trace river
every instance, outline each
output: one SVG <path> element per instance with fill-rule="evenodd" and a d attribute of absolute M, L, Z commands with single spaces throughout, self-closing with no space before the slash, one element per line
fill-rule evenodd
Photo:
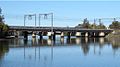
<path fill-rule="evenodd" d="M 30 35 L 27 40 L 26 40 L 22 38 L 10 39 L 0 40 L 0 67 L 120 67 L 120 42 L 118 41 L 109 41 L 109 39 L 105 38 L 96 38 L 78 37 L 80 38 L 71 37 L 71 39 L 67 39 L 66 36 L 64 39 L 59 37 L 57 37 L 55 41 L 51 41 L 53 40 L 46 38 L 48 37 L 44 37 L 44 39 L 40 40 L 39 37 L 35 38 L 32 38 Z"/>

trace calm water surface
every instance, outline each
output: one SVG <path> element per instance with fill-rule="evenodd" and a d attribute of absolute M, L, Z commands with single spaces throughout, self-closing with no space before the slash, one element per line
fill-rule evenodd
<path fill-rule="evenodd" d="M 120 42 L 118 41 L 109 41 L 109 39 L 103 38 L 84 38 L 82 37 L 78 38 L 74 38 L 68 39 L 66 38 L 62 39 L 58 37 L 55 41 L 53 41 L 45 37 L 44 39 L 40 40 L 38 39 L 40 38 L 33 38 L 29 37 L 28 40 L 21 39 L 14 39 L 0 40 L 0 67 L 120 67 Z"/>

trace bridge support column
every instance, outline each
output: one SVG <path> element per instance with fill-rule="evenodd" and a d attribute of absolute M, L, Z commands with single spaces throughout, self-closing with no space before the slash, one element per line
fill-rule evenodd
<path fill-rule="evenodd" d="M 104 32 L 100 32 L 99 35 L 100 37 L 104 37 L 105 35 L 105 33 Z"/>
<path fill-rule="evenodd" d="M 15 29 L 13 32 L 13 36 L 17 37 L 17 31 Z"/>
<path fill-rule="evenodd" d="M 48 32 L 47 35 L 49 38 L 50 39 L 51 39 L 52 33 L 50 32 Z"/>
<path fill-rule="evenodd" d="M 80 37 L 81 36 L 81 32 L 76 32 L 76 37 Z"/>
<path fill-rule="evenodd" d="M 96 35 L 95 31 L 93 34 L 93 37 L 97 36 Z"/>
<path fill-rule="evenodd" d="M 34 31 L 32 34 L 33 39 L 34 38 L 36 38 L 36 33 Z"/>
<path fill-rule="evenodd" d="M 17 35 L 18 37 L 21 36 L 21 31 L 17 31 Z"/>
<path fill-rule="evenodd" d="M 26 31 L 22 32 L 24 33 L 24 38 L 27 39 L 28 39 L 28 32 Z"/>
<path fill-rule="evenodd" d="M 55 40 L 55 32 L 48 32 L 47 37 L 48 35 L 49 39 L 51 39 Z"/>
<path fill-rule="evenodd" d="M 43 34 L 44 33 L 40 32 L 39 33 L 40 40 L 44 39 L 43 38 Z"/>
<path fill-rule="evenodd" d="M 55 31 L 52 35 L 53 37 L 54 42 L 55 41 L 56 35 Z"/>
<path fill-rule="evenodd" d="M 19 31 L 14 31 L 14 35 L 15 37 L 19 37 L 20 33 Z"/>
<path fill-rule="evenodd" d="M 94 37 L 99 37 L 99 32 L 94 32 Z"/>
<path fill-rule="evenodd" d="M 95 33 L 94 32 L 90 32 L 90 37 L 94 37 L 95 35 Z"/>
<path fill-rule="evenodd" d="M 71 32 L 67 32 L 67 37 L 69 40 L 71 36 Z"/>
<path fill-rule="evenodd" d="M 61 32 L 61 38 L 64 38 L 64 32 Z"/>
<path fill-rule="evenodd" d="M 85 37 L 85 32 L 81 32 L 81 37 Z"/>
<path fill-rule="evenodd" d="M 85 34 L 85 37 L 88 37 L 89 36 L 87 31 Z"/>

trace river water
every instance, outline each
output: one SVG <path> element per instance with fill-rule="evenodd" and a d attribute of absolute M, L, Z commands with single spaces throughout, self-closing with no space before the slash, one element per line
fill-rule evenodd
<path fill-rule="evenodd" d="M 2 38 L 0 41 L 0 67 L 120 67 L 120 42 L 118 41 L 109 41 L 109 39 L 103 38 L 93 38 L 81 37 L 77 38 L 73 37 L 70 39 L 57 37 L 55 41 L 51 41 L 53 40 L 46 38 L 48 37 L 44 37 L 44 39 L 40 40 L 39 37 L 35 38 L 33 38 L 29 36 L 28 40 L 27 40 L 20 38 L 3 40 Z"/>

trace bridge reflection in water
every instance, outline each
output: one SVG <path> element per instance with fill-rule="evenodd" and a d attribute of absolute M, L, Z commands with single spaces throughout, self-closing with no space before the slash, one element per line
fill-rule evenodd
<path fill-rule="evenodd" d="M 103 57 L 103 55 L 108 56 L 108 53 L 110 53 L 110 56 L 112 59 L 111 55 L 115 56 L 117 57 L 119 53 L 120 43 L 120 42 L 116 40 L 117 41 L 108 41 L 110 40 L 102 37 L 101 38 L 79 37 L 73 37 L 69 39 L 67 39 L 67 37 L 62 38 L 58 38 L 54 41 L 53 41 L 50 39 L 46 38 L 42 39 L 29 37 L 28 39 L 12 39 L 4 40 L 0 40 L 0 60 L 2 61 L 3 58 L 7 56 L 8 57 L 13 59 L 12 60 L 13 62 L 18 63 L 16 62 L 15 62 L 18 57 L 20 57 L 19 61 L 32 63 L 36 62 L 35 63 L 39 65 L 39 64 L 43 67 L 53 67 L 51 66 L 44 66 L 47 65 L 52 65 L 54 60 L 54 63 L 58 63 L 56 62 L 62 57 L 63 60 L 66 59 L 75 58 L 70 60 L 76 60 L 80 57 L 86 56 L 90 58 L 91 58 L 91 55 L 95 57 L 97 56 L 98 57 L 99 55 L 99 58 Z M 69 52 L 71 56 L 69 57 Z M 15 55 L 12 57 L 11 56 L 11 55 Z M 106 51 L 108 51 L 107 53 L 106 55 Z M 63 58 L 64 57 L 65 57 L 64 59 Z M 83 59 L 82 61 L 84 61 Z M 9 54 L 6 54 L 7 53 Z M 79 54 L 81 55 L 78 55 Z M 20 63 L 22 62 L 19 62 Z"/>
<path fill-rule="evenodd" d="M 66 38 L 58 38 L 54 41 L 50 39 L 48 39 L 46 38 L 41 40 L 41 39 L 36 38 L 20 39 L 14 39 L 8 40 L 9 42 L 8 41 L 9 48 L 24 48 L 24 58 L 29 57 L 29 59 L 33 56 L 34 56 L 36 60 L 36 57 L 40 59 L 40 55 L 41 51 L 40 50 L 42 46 L 42 48 L 47 47 L 49 47 L 47 48 L 51 50 L 45 52 L 50 52 L 51 54 L 51 58 L 53 58 L 53 53 L 54 53 L 53 51 L 55 47 L 62 46 L 67 46 L 65 47 L 70 46 L 80 46 L 80 49 L 82 49 L 84 55 L 87 55 L 89 53 L 90 47 L 91 46 L 93 46 L 93 53 L 95 54 L 99 54 L 99 55 L 101 54 L 101 50 L 105 45 L 109 45 L 111 43 L 108 41 L 109 40 L 103 37 L 97 38 L 81 37 L 73 38 L 75 37 L 68 39 L 67 40 L 67 36 Z M 35 51 L 30 53 L 28 48 L 32 48 L 32 50 Z M 112 45 L 113 47 L 114 50 L 114 45 Z"/>
<path fill-rule="evenodd" d="M 96 43 L 96 42 L 102 44 L 106 43 L 107 40 L 103 37 L 99 38 L 93 38 L 83 37 L 74 38 L 74 37 L 69 39 L 67 38 L 60 38 L 56 40 L 48 39 L 39 39 L 35 38 L 29 39 L 23 39 L 16 41 L 17 40 L 16 38 L 14 42 L 16 42 L 16 45 L 21 45 L 22 44 L 28 46 L 49 46 L 54 45 L 55 46 L 64 45 L 68 44 L 66 45 L 70 45 L 79 44 L 77 45 L 83 44 Z M 53 45 L 52 43 L 53 41 Z M 105 40 L 106 40 L 106 41 L 105 42 Z M 20 42 L 19 43 L 19 41 L 20 41 Z"/>
<path fill-rule="evenodd" d="M 54 48 L 61 46 L 59 47 L 63 46 L 67 46 L 65 47 L 70 46 L 80 46 L 80 49 L 82 49 L 84 55 L 87 55 L 89 52 L 91 44 L 95 47 L 94 48 L 93 53 L 99 55 L 101 54 L 100 48 L 101 49 L 103 45 L 104 47 L 104 44 L 108 42 L 107 39 L 103 38 L 90 38 L 86 37 L 78 38 L 80 37 L 76 38 L 73 38 L 69 39 L 65 38 L 67 39 L 60 38 L 62 39 L 58 39 L 55 41 L 50 40 L 52 39 L 44 39 L 40 40 L 40 39 L 33 38 L 29 40 L 30 39 L 26 40 L 24 38 L 23 42 L 24 46 L 24 59 L 28 59 L 29 58 L 30 59 L 34 57 L 35 59 L 39 59 L 40 61 L 41 57 L 41 52 L 44 52 L 40 50 L 42 49 L 40 48 L 46 47 L 44 46 L 48 47 L 49 50 L 45 52 L 48 53 L 50 55 L 49 58 L 45 56 L 41 58 L 46 62 L 46 60 L 51 59 L 51 62 L 54 58 Z M 34 52 L 29 52 L 29 49 L 27 48 L 31 48 L 31 46 L 33 51 L 34 49 Z M 99 52 L 98 49 L 98 45 L 99 47 Z M 52 43 L 53 41 L 53 45 Z"/>

